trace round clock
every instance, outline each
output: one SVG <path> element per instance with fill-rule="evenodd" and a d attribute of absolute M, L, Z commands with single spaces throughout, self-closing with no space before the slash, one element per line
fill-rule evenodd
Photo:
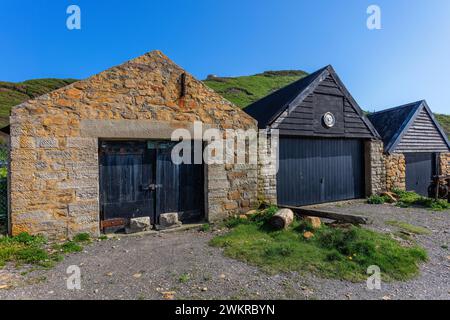
<path fill-rule="evenodd" d="M 326 127 L 331 128 L 335 125 L 336 119 L 335 121 L 335 117 L 332 112 L 328 112 L 323 115 L 323 121 Z"/>

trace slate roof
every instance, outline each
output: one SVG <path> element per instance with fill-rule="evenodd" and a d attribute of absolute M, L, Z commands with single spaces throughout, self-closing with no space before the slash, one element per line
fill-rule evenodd
<path fill-rule="evenodd" d="M 328 66 L 318 70 L 315 72 L 288 85 L 270 94 L 246 107 L 244 111 L 257 120 L 259 128 L 265 128 L 273 122 L 288 106 L 293 100 L 313 83 L 328 67 Z"/>
<path fill-rule="evenodd" d="M 443 137 L 448 146 L 450 147 L 450 145 L 446 135 L 441 127 L 434 117 L 425 100 L 421 100 L 415 102 L 388 109 L 373 113 L 368 115 L 368 118 L 381 136 L 384 144 L 385 152 L 389 153 L 392 152 L 395 147 L 400 140 L 404 132 L 406 132 L 412 122 L 413 123 L 422 108 L 426 108 L 434 124 Z"/>

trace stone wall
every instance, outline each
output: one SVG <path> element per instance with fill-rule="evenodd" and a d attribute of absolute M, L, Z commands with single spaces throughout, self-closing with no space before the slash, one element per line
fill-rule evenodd
<path fill-rule="evenodd" d="M 378 194 L 386 190 L 386 169 L 384 155 L 384 146 L 382 141 L 378 140 L 370 140 L 365 142 L 365 161 L 366 190 L 366 195 L 369 196 L 374 194 Z"/>
<path fill-rule="evenodd" d="M 443 175 L 450 175 L 450 153 L 441 153 L 440 156 L 440 174 Z"/>
<path fill-rule="evenodd" d="M 87 232 L 93 235 L 99 235 L 99 195 L 98 138 L 168 138 L 165 134 L 176 128 L 189 128 L 195 120 L 220 129 L 256 129 L 256 122 L 245 113 L 192 77 L 157 50 L 124 64 L 17 106 L 13 108 L 10 119 L 11 135 L 10 211 L 12 234 L 27 232 L 34 234 L 42 233 L 54 238 L 66 238 L 81 232 Z M 249 208 L 256 195 L 256 166 L 226 168 L 222 166 L 208 168 L 205 189 L 211 191 L 206 200 L 207 216 L 213 220 Z"/>
<path fill-rule="evenodd" d="M 247 212 L 251 209 L 257 206 L 257 166 L 248 164 L 231 164 L 229 165 L 209 165 L 207 169 L 208 171 L 208 190 L 207 194 L 209 211 L 208 216 L 208 220 L 212 222 L 219 221 L 229 216 Z"/>
<path fill-rule="evenodd" d="M 389 155 L 385 155 L 386 171 L 386 189 L 390 191 L 395 188 L 406 190 L 406 165 L 405 158 L 403 154 L 394 154 Z"/>
<path fill-rule="evenodd" d="M 278 150 L 278 146 L 273 143 L 278 143 L 278 139 L 274 137 L 271 140 L 270 136 L 260 135 L 258 142 L 258 197 L 259 201 L 272 204 L 277 204 L 277 161 L 276 163 L 278 157 L 272 158 L 272 151 Z"/>

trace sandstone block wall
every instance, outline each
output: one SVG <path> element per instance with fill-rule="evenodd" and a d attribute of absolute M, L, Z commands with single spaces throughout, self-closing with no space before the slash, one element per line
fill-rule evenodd
<path fill-rule="evenodd" d="M 444 153 L 440 154 L 440 174 L 443 175 L 450 175 L 450 153 Z"/>
<path fill-rule="evenodd" d="M 159 52 L 155 51 L 91 77 L 22 104 L 13 108 L 10 119 L 11 128 L 10 215 L 12 234 L 27 232 L 34 234 L 42 233 L 54 238 L 66 238 L 81 232 L 87 232 L 93 235 L 99 235 L 99 190 L 98 139 L 170 138 L 163 135 L 176 128 L 189 128 L 195 120 L 220 129 L 256 129 L 256 122 L 245 113 L 195 79 Z M 207 168 L 205 191 L 211 191 L 207 198 L 206 208 L 208 217 L 214 219 L 245 210 L 256 200 L 257 184 L 257 166 L 227 168 L 223 166 Z"/>
<path fill-rule="evenodd" d="M 365 161 L 366 163 L 365 167 L 366 181 L 366 195 L 369 196 L 374 194 L 378 194 L 386 190 L 386 169 L 385 164 L 383 142 L 378 140 L 370 140 L 365 142 Z"/>
<path fill-rule="evenodd" d="M 386 189 L 390 191 L 395 188 L 406 190 L 406 165 L 405 158 L 403 154 L 394 154 L 389 155 L 385 155 L 386 171 Z"/>
<path fill-rule="evenodd" d="M 279 147 L 273 144 L 278 141 L 269 137 L 271 136 L 264 137 L 266 136 L 260 136 L 258 143 L 258 198 L 260 202 L 264 202 L 272 204 L 277 204 L 277 157 L 273 158 L 270 154 Z"/>

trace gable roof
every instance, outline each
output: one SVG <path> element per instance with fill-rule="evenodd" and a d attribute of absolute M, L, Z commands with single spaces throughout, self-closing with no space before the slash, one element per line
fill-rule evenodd
<path fill-rule="evenodd" d="M 318 78 L 327 67 L 325 67 L 282 88 L 266 96 L 244 108 L 243 110 L 258 121 L 258 126 L 261 128 L 265 128 L 273 122 L 287 107 L 294 99 Z"/>
<path fill-rule="evenodd" d="M 83 80 L 78 81 L 13 107 L 11 111 L 11 117 L 23 119 L 31 113 L 37 118 L 44 118 L 49 109 L 57 111 L 66 111 L 70 114 L 79 113 L 83 115 L 82 120 L 93 120 L 99 115 L 113 121 L 111 114 L 115 120 L 148 120 L 177 123 L 191 123 L 198 121 L 223 129 L 232 128 L 255 128 L 257 122 L 238 107 L 198 80 L 170 59 L 160 51 L 155 50 L 101 72 Z M 45 113 L 40 113 L 32 111 L 44 107 Z"/>
<path fill-rule="evenodd" d="M 269 127 L 287 110 L 291 110 L 300 104 L 308 95 L 312 93 L 323 80 L 330 76 L 334 79 L 339 88 L 375 138 L 380 138 L 379 134 L 370 122 L 365 116 L 361 109 L 342 82 L 331 65 L 328 65 L 303 78 L 296 81 L 272 93 L 248 106 L 243 110 L 258 121 L 258 127 L 262 129 Z"/>
<path fill-rule="evenodd" d="M 450 144 L 446 135 L 434 116 L 425 100 L 421 100 L 416 102 L 415 102 L 384 110 L 370 114 L 367 116 L 381 136 L 384 143 L 384 148 L 386 153 L 393 153 L 400 142 L 404 134 L 406 133 L 422 110 L 426 111 L 430 117 L 435 127 L 449 148 L 450 148 Z"/>

